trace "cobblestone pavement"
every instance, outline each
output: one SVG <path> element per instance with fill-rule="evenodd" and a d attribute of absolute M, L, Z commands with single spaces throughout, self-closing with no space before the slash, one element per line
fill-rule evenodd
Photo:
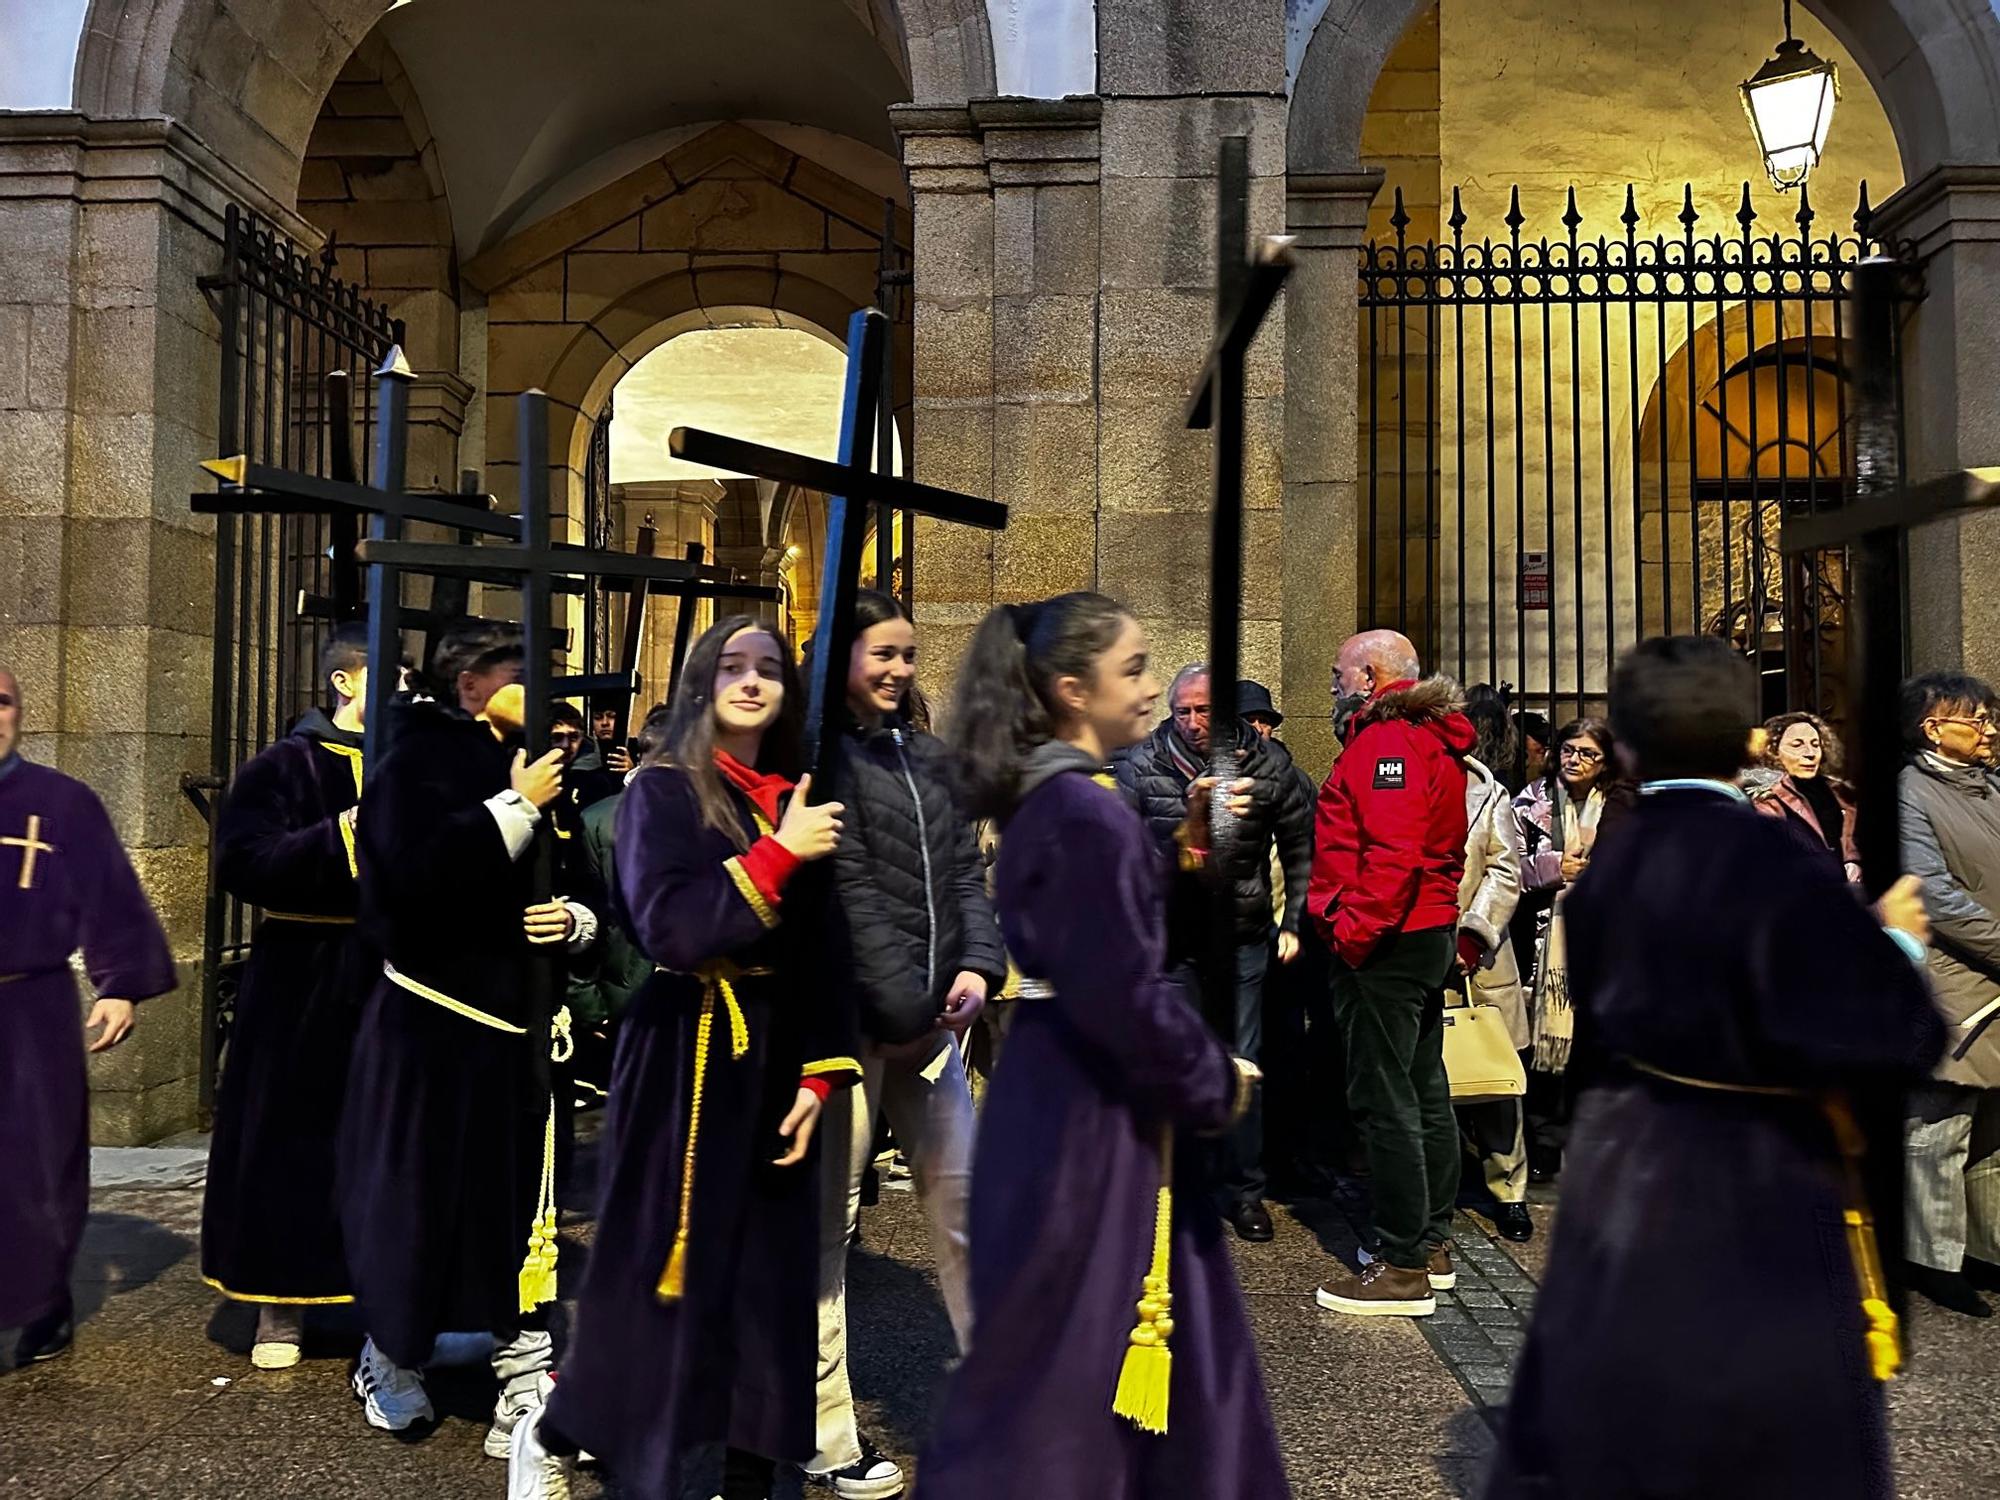
<path fill-rule="evenodd" d="M 0 1375 L 0 1497 L 105 1500 L 332 1500 L 368 1496 L 500 1497 L 504 1470 L 479 1450 L 493 1392 L 482 1365 L 437 1371 L 430 1384 L 443 1419 L 435 1431 L 408 1443 L 365 1428 L 345 1384 L 359 1334 L 349 1318 L 332 1315 L 312 1327 L 305 1364 L 290 1372 L 254 1372 L 246 1357 L 253 1320 L 246 1309 L 221 1305 L 196 1275 L 200 1152 L 172 1157 L 125 1153 L 106 1158 L 75 1288 L 83 1322 L 74 1354 L 44 1367 Z M 1495 1242 L 1478 1216 L 1461 1216 L 1460 1284 L 1430 1321 L 1341 1319 L 1315 1308 L 1311 1294 L 1336 1255 L 1353 1261 L 1361 1199 L 1351 1196 L 1279 1207 L 1273 1244 L 1239 1247 L 1238 1261 L 1297 1500 L 1419 1500 L 1476 1495 L 1542 1264 L 1553 1205 L 1535 1205 L 1539 1235 L 1525 1247 Z M 907 1461 L 919 1446 L 950 1344 L 931 1273 L 928 1240 L 913 1196 L 891 1188 L 867 1214 L 852 1276 L 853 1372 L 867 1427 L 888 1452 Z M 1921 1306 L 1915 1310 L 1918 1365 L 1891 1389 L 1904 1500 L 1989 1500 L 2000 1493 L 2000 1318 L 1977 1323 Z M 570 1215 L 563 1276 L 572 1285 L 588 1248 L 588 1225 Z M 603 1490 L 586 1478 L 578 1495 L 594 1500 Z"/>

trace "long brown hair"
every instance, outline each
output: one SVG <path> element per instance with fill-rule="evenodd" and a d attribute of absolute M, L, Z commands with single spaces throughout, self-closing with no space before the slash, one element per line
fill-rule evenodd
<path fill-rule="evenodd" d="M 782 699 L 777 717 L 763 735 L 756 771 L 797 779 L 803 764 L 803 695 L 789 646 L 777 628 L 756 617 L 740 613 L 720 620 L 697 640 L 686 659 L 669 710 L 663 742 L 642 764 L 670 766 L 681 771 L 691 782 L 704 824 L 728 836 L 740 849 L 747 850 L 753 841 L 715 764 L 716 732 L 713 691 L 720 660 L 729 641 L 744 630 L 758 630 L 770 636 L 778 645 L 781 668 Z"/>

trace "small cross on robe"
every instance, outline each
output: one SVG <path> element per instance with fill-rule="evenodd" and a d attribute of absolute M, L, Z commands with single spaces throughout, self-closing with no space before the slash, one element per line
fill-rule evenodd
<path fill-rule="evenodd" d="M 0 836 L 0 846 L 21 847 L 22 853 L 17 888 L 25 890 L 34 888 L 34 879 L 38 855 L 43 852 L 56 853 L 55 845 L 40 840 L 41 821 L 38 815 L 29 814 L 24 837 Z"/>

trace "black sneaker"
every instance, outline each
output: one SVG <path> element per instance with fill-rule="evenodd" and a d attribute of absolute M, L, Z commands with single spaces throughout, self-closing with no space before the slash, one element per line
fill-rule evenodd
<path fill-rule="evenodd" d="M 69 1352 L 74 1340 L 73 1305 L 66 1296 L 58 1307 L 26 1326 L 19 1337 L 14 1357 L 17 1368 L 51 1360 Z"/>
<path fill-rule="evenodd" d="M 805 1477 L 813 1483 L 831 1490 L 842 1500 L 891 1500 L 905 1492 L 905 1477 L 896 1463 L 880 1454 L 871 1441 L 864 1436 L 860 1444 L 863 1456 L 855 1463 L 841 1469 L 821 1474 L 807 1473 Z"/>

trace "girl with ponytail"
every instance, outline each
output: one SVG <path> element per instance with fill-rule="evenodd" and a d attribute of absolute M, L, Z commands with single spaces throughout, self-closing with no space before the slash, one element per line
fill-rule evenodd
<path fill-rule="evenodd" d="M 1222 1224 L 1192 1179 L 1176 1210 L 1173 1137 L 1227 1132 L 1248 1105 L 1258 1070 L 1227 1053 L 1164 967 L 1167 869 L 1140 821 L 1103 771 L 1110 757 L 1151 730 L 1160 694 L 1142 628 L 1120 605 L 1098 594 L 1078 593 L 989 613 L 962 664 L 950 731 L 969 811 L 1002 824 L 995 895 L 1007 948 L 1024 978 L 1018 1010 L 980 1120 L 970 1221 L 974 1347 L 953 1375 L 937 1428 L 919 1464 L 925 1492 L 962 1500 L 1014 1500 L 1028 1475 L 1049 1500 L 1140 1500 L 1185 1493 L 1209 1500 L 1275 1500 L 1289 1493 Z M 1178 843 L 1182 870 L 1199 870 L 1206 852 L 1208 784 L 1198 781 Z"/>

